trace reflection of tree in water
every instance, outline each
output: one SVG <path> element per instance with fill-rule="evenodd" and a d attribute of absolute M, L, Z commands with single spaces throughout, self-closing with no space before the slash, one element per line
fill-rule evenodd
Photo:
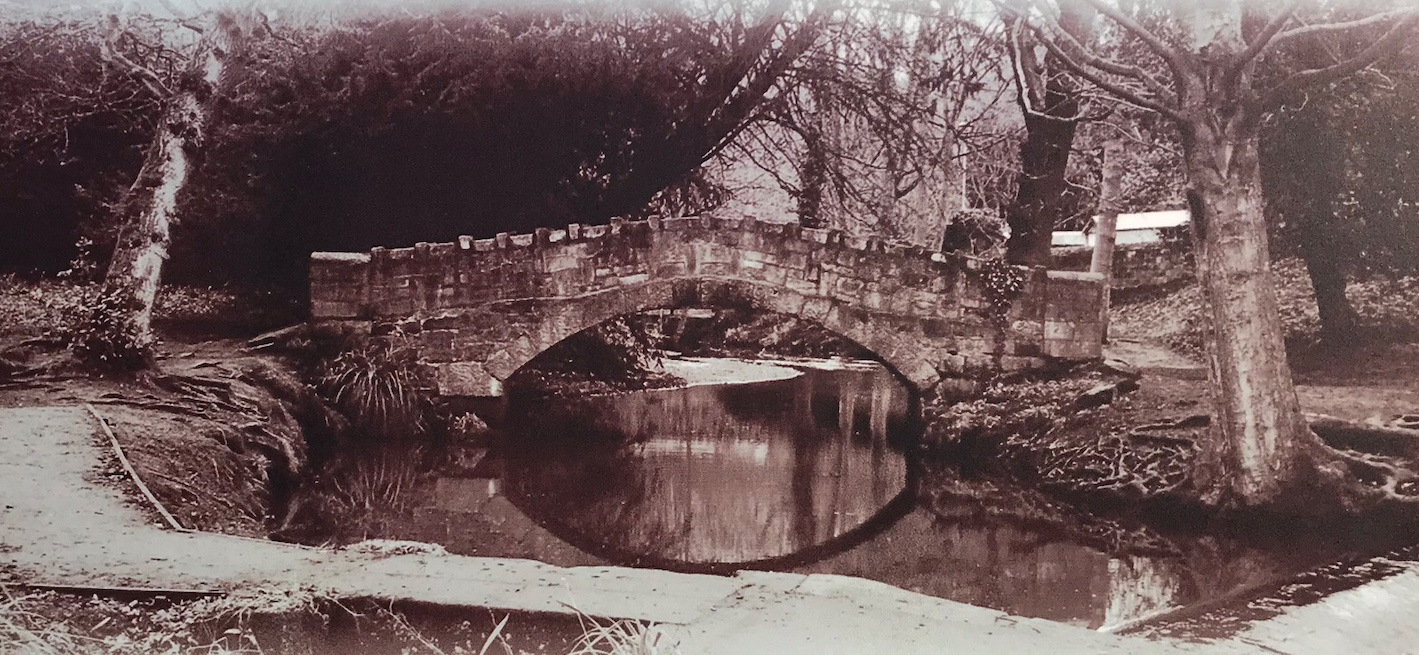
<path fill-rule="evenodd" d="M 1155 613 L 1264 584 L 1296 573 L 1338 555 L 1334 548 L 1320 543 L 1291 548 L 1276 548 L 1219 535 L 1157 530 L 1137 522 L 1098 516 L 1031 490 L 989 480 L 966 478 L 950 467 L 927 467 L 923 474 L 924 503 L 935 518 L 932 534 L 950 543 L 941 551 L 964 557 L 982 568 L 973 588 L 948 590 L 956 600 L 979 603 L 1016 613 L 1084 623 L 1092 627 L 1115 626 Z"/>

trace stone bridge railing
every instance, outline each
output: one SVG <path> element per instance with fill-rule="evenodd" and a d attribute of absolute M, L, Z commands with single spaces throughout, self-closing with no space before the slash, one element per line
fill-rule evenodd
<path fill-rule="evenodd" d="M 693 217 L 538 230 L 532 233 L 392 249 L 376 248 L 368 253 L 314 253 L 310 272 L 312 320 L 369 320 L 376 335 L 399 329 L 416 339 L 430 379 L 443 396 L 500 396 L 501 382 L 532 358 L 568 336 L 620 315 L 649 309 L 698 306 L 750 307 L 808 318 L 865 346 L 922 391 L 945 379 L 974 377 L 983 371 L 1039 367 L 1051 359 L 1086 359 L 1100 356 L 1102 336 L 1099 307 L 1103 279 L 1098 275 L 1018 269 L 1024 284 L 1003 315 L 993 309 L 983 261 L 786 224 L 704 217 Z"/>

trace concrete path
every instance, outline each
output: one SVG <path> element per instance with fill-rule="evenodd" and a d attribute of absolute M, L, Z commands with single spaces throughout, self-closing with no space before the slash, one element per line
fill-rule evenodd
<path fill-rule="evenodd" d="M 79 407 L 0 409 L 0 579 L 59 585 L 119 585 L 216 590 L 312 588 L 332 596 L 412 600 L 500 610 L 586 614 L 661 622 L 685 654 L 976 653 L 999 655 L 1014 653 L 1261 653 L 1266 652 L 1323 653 L 1334 644 L 1356 643 L 1348 632 L 1333 639 L 1323 629 L 1367 599 L 1381 598 L 1362 609 L 1380 620 L 1415 616 L 1419 571 L 1392 580 L 1382 597 L 1356 596 L 1299 609 L 1256 627 L 1243 639 L 1201 645 L 1116 636 L 1042 620 L 1023 618 L 904 591 L 878 583 L 840 576 L 758 573 L 721 577 L 613 567 L 562 568 L 531 561 L 425 554 L 387 556 L 349 550 L 314 549 L 213 534 L 173 532 L 155 524 L 124 497 L 118 482 L 104 480 L 96 468 L 104 456 L 93 419 Z M 1353 633 L 1378 638 L 1376 650 L 1346 649 L 1346 653 L 1407 651 L 1382 646 L 1400 644 L 1408 629 L 1380 632 L 1365 621 Z"/>

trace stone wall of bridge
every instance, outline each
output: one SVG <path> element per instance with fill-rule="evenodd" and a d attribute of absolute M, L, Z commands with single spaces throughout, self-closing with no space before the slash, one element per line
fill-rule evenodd
<path fill-rule="evenodd" d="M 447 396 L 498 396 L 504 380 L 533 357 L 571 335 L 615 317 L 648 309 L 691 307 L 745 307 L 806 317 L 867 347 L 920 390 L 930 389 L 945 379 L 978 377 L 981 372 L 1042 367 L 1050 360 L 1098 358 L 1101 348 L 1099 275 L 1021 269 L 1025 285 L 1003 316 L 994 310 L 984 283 L 984 261 L 787 224 L 705 217 L 692 217 L 537 230 L 534 234 L 510 235 L 357 253 L 314 253 L 311 262 L 311 313 L 315 321 L 369 321 L 374 335 L 400 331 L 417 340 L 430 383 Z"/>

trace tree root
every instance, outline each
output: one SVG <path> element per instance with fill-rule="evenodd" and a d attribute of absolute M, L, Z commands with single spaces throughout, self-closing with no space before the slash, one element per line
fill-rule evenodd
<path fill-rule="evenodd" d="M 1414 457 L 1419 457 L 1419 430 L 1379 425 L 1349 420 L 1327 415 L 1309 413 L 1305 416 L 1312 430 L 1330 446 L 1370 453 Z"/>

